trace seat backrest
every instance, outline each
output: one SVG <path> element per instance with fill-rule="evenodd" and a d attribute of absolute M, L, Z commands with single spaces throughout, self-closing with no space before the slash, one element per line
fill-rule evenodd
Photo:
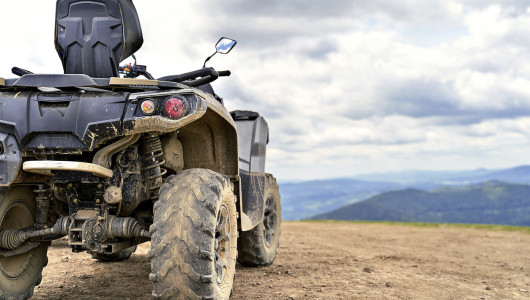
<path fill-rule="evenodd" d="M 131 0 L 57 0 L 56 15 L 56 25 L 55 42 L 57 51 L 62 61 L 65 74 L 84 74 L 97 78 L 119 77 L 119 63 L 140 49 L 143 39 L 141 28 L 137 12 Z"/>

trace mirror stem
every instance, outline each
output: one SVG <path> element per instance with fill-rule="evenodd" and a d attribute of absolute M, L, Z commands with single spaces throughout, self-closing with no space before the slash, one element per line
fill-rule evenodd
<path fill-rule="evenodd" d="M 218 53 L 216 52 L 214 53 L 206 59 L 203 65 L 203 68 L 205 68 L 206 63 L 216 54 Z"/>

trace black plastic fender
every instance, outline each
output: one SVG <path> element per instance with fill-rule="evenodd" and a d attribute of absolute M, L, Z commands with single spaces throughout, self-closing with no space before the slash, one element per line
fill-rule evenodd
<path fill-rule="evenodd" d="M 258 113 L 249 111 L 234 111 L 230 113 L 236 124 L 238 133 L 238 146 L 241 186 L 242 210 L 242 230 L 245 231 L 252 229 L 261 222 L 263 218 L 265 201 L 264 197 L 266 146 L 268 142 L 268 125 L 263 117 L 261 117 Z"/>
<path fill-rule="evenodd" d="M 21 159 L 21 155 L 16 138 L 12 135 L 0 132 L 0 186 L 9 186 L 15 179 L 20 169 L 22 161 Z"/>

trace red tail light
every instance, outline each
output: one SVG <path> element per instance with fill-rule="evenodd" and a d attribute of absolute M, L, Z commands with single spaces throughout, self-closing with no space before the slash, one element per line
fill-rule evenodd
<path fill-rule="evenodd" d="M 178 119 L 184 116 L 187 112 L 185 101 L 186 100 L 175 97 L 173 97 L 165 101 L 164 108 L 164 112 L 165 116 L 171 119 Z"/>

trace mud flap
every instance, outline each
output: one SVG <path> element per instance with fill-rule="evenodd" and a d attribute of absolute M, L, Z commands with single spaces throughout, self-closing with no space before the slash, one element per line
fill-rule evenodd
<path fill-rule="evenodd" d="M 240 170 L 241 186 L 242 206 L 241 223 L 243 231 L 247 231 L 252 229 L 262 221 L 264 212 L 264 198 L 265 178 L 265 174 L 255 173 L 250 173 Z"/>

